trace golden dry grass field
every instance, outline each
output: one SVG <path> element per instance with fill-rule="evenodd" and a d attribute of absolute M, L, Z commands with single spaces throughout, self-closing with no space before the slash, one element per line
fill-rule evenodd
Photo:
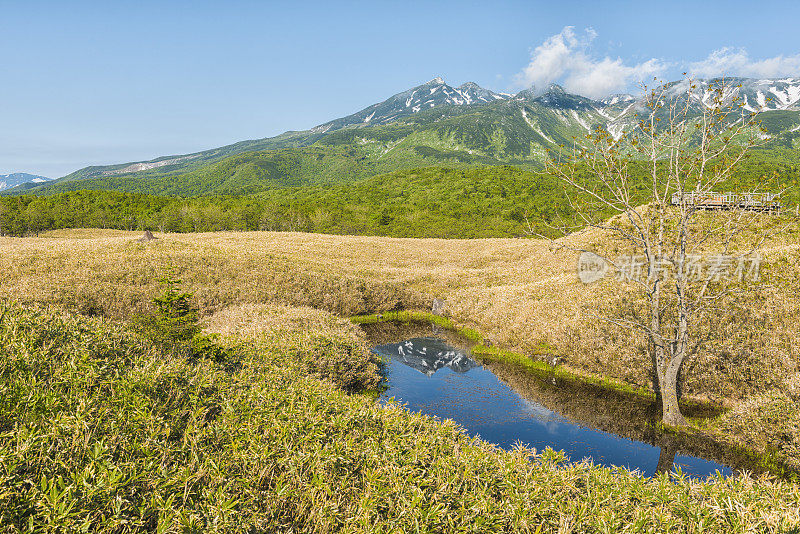
<path fill-rule="evenodd" d="M 126 318 L 148 309 L 150 298 L 158 292 L 158 280 L 169 268 L 177 272 L 186 290 L 193 292 L 203 315 L 210 316 L 232 306 L 269 303 L 308 306 L 344 316 L 397 309 L 429 309 L 433 298 L 446 299 L 446 312 L 456 324 L 475 328 L 502 348 L 530 355 L 547 346 L 566 368 L 618 378 L 634 386 L 651 387 L 650 363 L 643 337 L 611 325 L 595 317 L 625 299 L 627 288 L 614 278 L 590 285 L 581 284 L 576 273 L 577 252 L 555 249 L 549 241 L 533 239 L 484 239 L 462 240 L 414 239 L 264 232 L 184 234 L 157 234 L 158 240 L 143 245 L 137 241 L 138 233 L 104 230 L 67 230 L 48 233 L 36 238 L 0 238 L 0 297 L 23 302 L 55 303 L 84 313 Z M 733 408 L 730 425 L 752 426 L 753 402 L 773 403 L 775 395 L 795 395 L 800 369 L 800 241 L 796 224 L 763 245 L 763 288 L 731 303 L 730 310 L 712 316 L 700 326 L 705 344 L 684 366 L 684 395 L 711 399 Z M 576 233 L 568 238 L 574 244 L 608 246 L 595 230 Z M 800 417 L 788 434 L 788 442 L 776 447 L 800 451 Z"/>
<path fill-rule="evenodd" d="M 136 233 L 96 230 L 55 231 L 38 238 L 0 238 L 0 296 L 27 302 L 52 302 L 82 310 L 122 318 L 146 310 L 165 270 L 172 267 L 183 280 L 186 290 L 193 291 L 204 316 L 234 304 L 277 303 L 308 305 L 344 316 L 399 308 L 420 309 L 429 307 L 433 297 L 447 300 L 446 312 L 458 323 L 476 328 L 503 348 L 529 353 L 544 342 L 556 348 L 566 365 L 617 376 L 639 386 L 650 382 L 639 360 L 646 350 L 640 336 L 614 328 L 596 317 L 626 289 L 615 278 L 586 286 L 576 278 L 576 252 L 554 249 L 548 241 L 529 239 L 486 239 L 464 240 L 413 239 L 262 232 L 159 235 L 160 239 L 145 245 L 138 243 Z M 791 233 L 765 245 L 764 254 L 771 269 L 780 275 L 780 285 L 768 286 L 748 298 L 750 309 L 736 309 L 714 324 L 713 335 L 697 358 L 747 352 L 758 355 L 757 377 L 740 376 L 739 384 L 754 380 L 752 387 L 763 384 L 763 359 L 785 366 L 798 361 L 797 326 L 800 316 L 797 279 L 800 244 Z M 750 391 L 735 391 L 722 383 L 693 385 L 688 376 L 688 393 L 734 398 Z M 572 235 L 572 242 L 587 244 L 600 241 L 594 230 Z M 714 360 L 704 363 L 722 367 L 727 363 Z M 692 369 L 702 362 L 689 362 Z"/>

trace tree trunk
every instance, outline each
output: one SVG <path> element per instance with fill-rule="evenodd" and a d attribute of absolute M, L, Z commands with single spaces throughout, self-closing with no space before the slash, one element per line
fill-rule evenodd
<path fill-rule="evenodd" d="M 677 451 L 677 443 L 670 439 L 668 439 L 663 443 L 661 445 L 659 458 L 655 473 L 670 473 L 672 470 L 674 465 L 674 461 Z"/>
<path fill-rule="evenodd" d="M 660 385 L 662 405 L 662 422 L 666 425 L 676 427 L 686 426 L 688 424 L 680 410 L 677 392 L 677 384 L 678 372 L 683 358 L 675 357 L 667 367 L 664 373 L 660 378 Z"/>

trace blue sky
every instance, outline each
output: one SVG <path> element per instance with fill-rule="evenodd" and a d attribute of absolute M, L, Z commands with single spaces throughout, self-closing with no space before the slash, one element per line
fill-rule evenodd
<path fill-rule="evenodd" d="M 778 1 L 606 1 L 360 2 L 267 2 L 225 1 L 48 2 L 0 0 L 0 174 L 25 171 L 55 178 L 87 165 L 142 160 L 162 155 L 185 153 L 309 127 L 353 112 L 439 75 L 454 86 L 470 80 L 490 89 L 513 92 L 529 84 L 561 83 L 571 90 L 593 96 L 610 91 L 634 88 L 641 77 L 675 79 L 686 69 L 703 74 L 800 76 L 800 41 L 797 37 L 800 2 Z"/>

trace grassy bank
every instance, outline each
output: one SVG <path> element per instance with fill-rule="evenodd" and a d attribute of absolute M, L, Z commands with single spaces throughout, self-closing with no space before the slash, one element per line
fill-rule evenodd
<path fill-rule="evenodd" d="M 442 424 L 394 406 L 382 408 L 363 395 L 348 394 L 331 379 L 316 377 L 292 352 L 291 333 L 296 332 L 302 348 L 317 347 L 319 357 L 327 357 L 332 337 L 358 344 L 358 334 L 334 318 L 315 312 L 277 308 L 252 309 L 210 319 L 223 334 L 225 325 L 250 324 L 251 334 L 227 340 L 236 347 L 235 362 L 185 361 L 160 352 L 118 326 L 99 319 L 78 318 L 58 312 L 6 307 L 0 316 L 0 524 L 4 532 L 36 531 L 173 532 L 185 531 L 404 532 L 623 532 L 793 532 L 800 523 L 800 487 L 791 483 L 743 478 L 669 482 L 666 478 L 642 479 L 623 470 L 611 470 L 586 464 L 566 465 L 558 452 L 503 451 L 467 437 L 450 423 Z M 311 323 L 319 326 L 316 341 L 307 337 Z"/>

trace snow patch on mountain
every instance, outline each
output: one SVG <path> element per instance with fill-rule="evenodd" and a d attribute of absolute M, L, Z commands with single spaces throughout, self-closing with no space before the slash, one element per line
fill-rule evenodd
<path fill-rule="evenodd" d="M 121 168 L 104 171 L 102 175 L 114 175 L 138 172 L 157 168 L 169 165 L 177 164 L 185 161 L 194 159 L 202 155 L 198 153 L 189 155 L 155 161 L 134 163 Z"/>
<path fill-rule="evenodd" d="M 537 127 L 535 123 L 530 119 L 524 107 L 523 107 L 521 111 L 523 117 L 526 122 L 531 128 L 536 129 Z"/>
<path fill-rule="evenodd" d="M 635 96 L 628 94 L 615 94 L 598 101 L 605 106 L 612 106 L 619 103 L 631 102 L 636 100 Z"/>
<path fill-rule="evenodd" d="M 734 99 L 738 99 L 744 109 L 751 112 L 759 112 L 779 110 L 800 110 L 800 78 L 784 78 L 779 80 L 761 79 L 736 79 L 726 80 L 728 85 L 724 95 L 719 95 L 715 89 L 718 80 L 700 81 L 692 96 L 706 106 L 711 108 L 720 98 L 725 105 L 731 103 Z"/>
<path fill-rule="evenodd" d="M 589 125 L 579 116 L 576 110 L 571 110 L 571 113 L 573 117 L 582 127 L 588 131 L 591 129 Z"/>
<path fill-rule="evenodd" d="M 624 133 L 624 125 L 615 123 L 607 123 L 607 130 L 611 135 L 616 142 L 621 138 Z"/>

